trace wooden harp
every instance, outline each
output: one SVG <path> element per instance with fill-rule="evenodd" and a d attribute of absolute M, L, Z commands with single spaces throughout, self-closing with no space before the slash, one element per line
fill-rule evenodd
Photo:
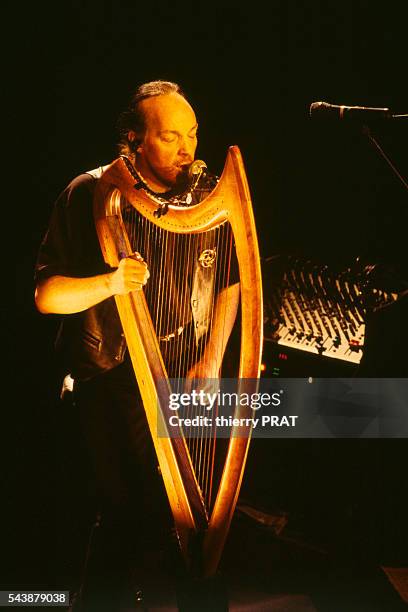
<path fill-rule="evenodd" d="M 115 297 L 131 360 L 136 376 L 165 487 L 172 511 L 181 550 L 187 566 L 195 575 L 212 576 L 216 571 L 237 501 L 251 436 L 251 427 L 233 427 L 223 458 L 223 465 L 216 483 L 218 491 L 208 500 L 208 472 L 203 486 L 199 469 L 195 467 L 196 451 L 189 446 L 188 434 L 175 437 L 158 435 L 158 430 L 166 432 L 170 389 L 163 347 L 160 307 L 164 310 L 175 276 L 167 286 L 163 283 L 160 259 L 181 257 L 181 264 L 187 266 L 198 257 L 197 243 L 209 248 L 216 239 L 219 254 L 225 244 L 235 243 L 239 274 L 241 309 L 241 338 L 238 375 L 238 381 L 252 381 L 251 390 L 255 391 L 259 375 L 262 341 L 262 290 L 259 251 L 248 184 L 239 148 L 235 146 L 229 148 L 223 172 L 214 189 L 200 202 L 191 206 L 168 206 L 163 215 L 161 205 L 143 189 L 137 189 L 126 159 L 118 158 L 103 173 L 97 184 L 94 200 L 94 213 L 97 231 L 105 262 L 112 267 L 117 267 L 121 258 L 139 250 L 148 262 L 151 275 L 145 290 Z M 237 405 L 234 416 L 249 417 L 253 414 L 250 407 Z M 131 215 L 137 215 L 139 225 L 134 229 L 129 224 L 129 209 Z M 207 460 L 214 464 L 214 450 L 206 450 Z M 180 331 L 180 326 L 164 339 L 169 342 Z M 144 242 L 141 248 L 136 240 L 141 234 Z M 153 301 L 157 302 L 155 316 L 151 311 Z M 149 299 L 146 293 L 148 286 L 153 292 Z M 180 239 L 182 243 L 181 250 L 174 245 Z M 179 274 L 178 281 L 183 282 L 185 274 Z M 151 250 L 147 259 L 143 249 Z M 151 258 L 159 259 L 153 266 Z"/>

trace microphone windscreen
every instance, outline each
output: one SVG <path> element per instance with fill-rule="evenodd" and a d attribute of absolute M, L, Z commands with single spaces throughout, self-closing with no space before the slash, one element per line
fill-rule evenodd
<path fill-rule="evenodd" d="M 207 168 L 207 166 L 205 162 L 201 160 L 196 160 L 189 166 L 188 173 L 190 179 L 193 179 Z"/>

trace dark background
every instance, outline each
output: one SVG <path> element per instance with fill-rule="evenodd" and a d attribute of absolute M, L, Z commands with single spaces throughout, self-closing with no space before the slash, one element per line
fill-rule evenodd
<path fill-rule="evenodd" d="M 14 42 L 9 62 L 16 67 L 19 114 L 15 125 L 23 130 L 17 139 L 25 196 L 17 208 L 21 249 L 17 249 L 17 332 L 11 343 L 19 348 L 12 383 L 12 399 L 7 411 L 18 415 L 18 434 L 9 455 L 6 470 L 12 519 L 2 522 L 13 543 L 7 560 L 10 586 L 52 584 L 54 568 L 61 554 L 54 541 L 66 503 L 69 507 L 70 483 L 62 481 L 55 457 L 69 438 L 65 417 L 55 399 L 58 383 L 52 347 L 58 318 L 38 314 L 34 308 L 32 272 L 38 248 L 48 222 L 54 200 L 69 181 L 80 172 L 108 163 L 116 156 L 115 120 L 138 83 L 159 78 L 180 82 L 196 111 L 200 125 L 198 155 L 214 172 L 221 172 L 228 146 L 236 143 L 243 153 L 252 194 L 262 256 L 294 253 L 342 266 L 358 258 L 390 265 L 406 280 L 407 193 L 359 129 L 335 122 L 325 125 L 308 117 L 309 104 L 320 99 L 336 104 L 388 107 L 395 113 L 408 113 L 406 78 L 406 21 L 403 14 L 404 2 L 301 2 L 289 0 L 264 4 L 208 3 L 66 2 L 25 7 L 11 28 Z M 356 546 L 362 559 L 385 563 L 399 563 L 404 556 L 406 531 L 403 507 L 405 440 L 268 441 L 255 443 L 243 489 L 260 507 L 288 511 L 293 527 L 310 538 L 332 538 L 345 541 L 351 556 Z M 405 178 L 408 173 L 406 123 L 396 121 L 373 126 L 373 132 Z M 4 328 L 11 329 L 7 315 Z"/>

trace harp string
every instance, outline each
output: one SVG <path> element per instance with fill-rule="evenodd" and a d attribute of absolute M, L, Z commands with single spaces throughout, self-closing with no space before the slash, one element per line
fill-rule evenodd
<path fill-rule="evenodd" d="M 208 431 L 203 426 L 199 426 L 199 430 L 197 437 L 197 463 L 199 467 L 199 472 L 198 476 L 203 485 L 203 492 L 205 496 L 207 492 L 207 487 L 205 465 L 206 454 L 208 443 Z M 213 236 L 212 234 L 206 234 L 201 237 L 200 252 L 203 253 L 207 250 L 207 248 L 212 246 L 208 239 L 212 240 Z M 198 358 L 201 362 L 203 358 L 204 347 L 200 344 L 200 353 Z M 214 309 L 215 300 L 213 291 L 212 295 L 211 306 L 212 312 Z M 216 244 L 215 248 L 217 250 L 220 231 L 216 232 Z M 204 417 L 206 412 L 206 408 L 202 408 L 200 412 Z M 215 271 L 217 268 L 217 259 L 215 265 Z M 209 318 L 212 322 L 212 317 Z M 211 327 L 209 331 L 211 334 Z M 205 313 L 207 317 L 209 315 Z M 212 392 L 212 389 L 208 390 Z"/>
<path fill-rule="evenodd" d="M 189 448 L 193 463 L 196 468 L 196 474 L 204 496 L 203 482 L 200 477 L 199 466 L 197 459 L 198 453 L 199 438 L 193 427 L 186 429 L 187 444 Z M 186 358 L 188 364 L 187 368 L 187 372 L 192 368 L 194 364 L 199 363 L 201 356 L 198 351 L 197 343 L 195 341 L 195 329 L 193 324 L 189 330 L 189 336 L 186 340 L 186 343 L 191 347 L 189 357 L 187 354 L 187 350 L 185 350 Z M 191 265 L 194 265 L 194 260 L 197 260 L 198 254 L 201 250 L 202 240 L 202 236 L 196 236 L 194 240 L 190 234 L 188 246 L 188 250 L 192 257 Z M 195 411 L 191 405 L 188 411 L 188 418 L 194 418 L 195 412 L 198 416 L 201 412 L 198 407 Z M 196 244 L 196 249 L 194 249 L 194 241 Z"/>
<path fill-rule="evenodd" d="M 170 239 L 171 246 L 170 253 L 166 254 L 172 258 L 173 266 L 173 276 L 175 273 L 174 284 L 175 289 L 179 291 L 181 296 L 181 302 L 183 305 L 183 297 L 184 289 L 182 281 L 180 277 L 180 268 L 181 264 L 180 257 L 180 240 L 179 242 L 173 234 Z M 175 378 L 181 378 L 181 376 L 180 349 L 183 342 L 183 331 L 178 338 L 178 332 L 180 328 L 174 331 L 177 335 L 174 339 L 170 341 L 170 346 L 172 350 L 172 355 L 171 359 L 175 366 Z"/>
<path fill-rule="evenodd" d="M 191 368 L 202 360 L 211 331 L 216 311 L 216 299 L 219 294 L 229 283 L 232 237 L 231 229 L 228 222 L 201 234 L 177 234 L 160 228 L 141 215 L 130 204 L 122 203 L 122 215 L 132 249 L 139 252 L 148 264 L 150 274 L 150 278 L 144 290 L 150 313 L 169 378 L 184 378 Z M 213 432 L 204 427 L 185 428 L 184 434 L 197 479 L 208 508 L 211 504 L 212 489 L 214 484 L 214 470 L 216 451 L 215 419 L 217 406 L 210 413 L 204 408 L 191 406 L 187 416 L 210 416 L 213 420 Z M 191 306 L 192 290 L 195 270 L 200 267 L 199 259 L 204 253 L 215 255 L 213 288 L 206 286 L 213 293 L 204 314 L 208 321 L 208 328 L 197 342 Z M 222 334 L 225 333 L 226 309 L 223 310 L 222 320 L 217 322 Z M 217 342 L 217 351 L 221 350 L 222 343 Z M 219 353 L 215 358 L 220 363 Z"/>
<path fill-rule="evenodd" d="M 207 430 L 207 438 L 205 441 L 205 454 L 203 464 L 204 462 L 205 476 L 205 491 L 206 497 L 210 500 L 211 497 L 210 492 L 210 477 L 211 469 L 210 471 L 211 462 L 210 460 L 213 453 L 215 453 L 216 440 L 215 431 L 215 422 L 214 420 L 216 415 L 213 412 L 212 416 L 213 420 L 212 422 L 213 426 L 211 430 Z M 219 295 L 220 287 L 218 285 L 219 280 L 220 258 L 220 243 L 225 232 L 225 228 L 223 225 L 217 233 L 217 239 L 215 247 L 215 266 L 216 270 L 215 277 L 216 282 L 213 291 L 213 296 Z M 211 306 L 211 313 L 210 320 L 214 321 L 214 313 L 216 305 L 216 300 L 213 298 Z M 218 354 L 215 357 L 218 362 Z"/>
<path fill-rule="evenodd" d="M 206 454 L 204 462 L 204 466 L 206 467 L 205 474 L 205 494 L 210 506 L 211 503 L 211 489 L 210 485 L 211 481 L 211 469 L 213 465 L 211 460 L 215 453 L 216 446 L 215 425 L 215 412 L 218 406 L 214 405 L 212 413 L 213 423 L 212 430 L 207 432 L 206 449 Z M 215 277 L 216 281 L 220 281 L 219 275 L 220 259 L 220 241 L 226 229 L 222 226 L 217 233 L 217 241 L 215 247 L 216 258 L 215 260 L 216 272 Z M 216 305 L 216 302 L 214 298 L 211 305 L 211 311 L 210 320 L 214 321 L 214 313 Z M 218 295 L 220 290 L 217 282 L 214 287 L 213 296 Z M 218 354 L 215 357 L 218 362 Z"/>
<path fill-rule="evenodd" d="M 218 237 L 217 248 L 218 255 L 217 264 L 218 268 L 223 261 L 221 268 L 221 274 L 216 275 L 218 286 L 215 287 L 215 294 L 218 295 L 222 289 L 229 287 L 229 277 L 231 253 L 232 243 L 230 225 L 226 224 L 220 228 Z M 208 445 L 207 470 L 207 483 L 206 494 L 211 505 L 211 499 L 213 480 L 214 466 L 216 447 L 216 430 L 214 425 L 211 435 L 213 442 L 209 441 Z M 224 309 L 222 326 L 221 326 L 223 337 L 226 332 L 225 324 L 226 320 L 226 309 Z M 214 420 L 218 415 L 218 404 L 214 406 Z M 217 362 L 221 363 L 221 356 L 217 355 Z M 221 345 L 218 343 L 218 350 L 221 351 Z M 220 340 L 224 345 L 224 337 Z M 212 314 L 212 320 L 214 315 Z"/>
<path fill-rule="evenodd" d="M 192 449 L 193 463 L 198 466 L 198 480 L 202 483 L 203 493 L 210 506 L 211 498 L 211 491 L 213 479 L 213 473 L 215 453 L 215 443 L 216 439 L 214 435 L 215 431 L 210 433 L 207 427 L 204 435 L 197 435 L 197 431 L 192 441 Z M 227 225 L 221 227 L 217 234 L 217 241 L 215 244 L 215 250 L 219 255 L 217 261 L 222 262 L 224 254 L 228 255 L 225 259 L 228 268 L 230 254 L 225 249 L 228 243 L 225 239 Z M 219 289 L 228 285 L 225 279 L 225 271 L 224 276 L 216 275 L 218 279 L 214 292 L 214 299 Z M 204 247 L 214 246 L 214 244 L 204 240 L 211 234 L 207 233 L 201 240 L 200 250 L 202 251 Z M 193 359 L 193 361 L 197 361 L 201 359 L 205 344 L 201 344 L 201 349 Z M 211 312 L 214 313 L 215 298 L 211 305 Z M 201 410 L 201 414 L 205 414 L 205 410 Z M 221 271 L 225 268 L 220 267 Z"/>
<path fill-rule="evenodd" d="M 206 498 L 207 491 L 206 472 L 202 470 L 205 466 L 205 459 L 207 443 L 206 437 L 206 432 L 203 427 L 198 426 L 195 439 L 195 461 L 197 465 L 198 473 L 198 478 L 202 485 L 203 493 Z M 205 249 L 204 247 L 208 246 L 208 235 L 201 236 L 199 252 L 204 253 Z M 198 357 L 199 364 L 203 358 L 203 349 L 201 345 Z M 204 417 L 206 409 L 204 407 L 199 410 L 200 415 Z M 212 310 L 214 306 L 214 300 L 212 300 L 211 306 Z M 206 388 L 205 381 L 204 383 L 204 388 Z M 217 239 L 218 241 L 219 232 L 218 232 Z M 205 316 L 208 313 L 204 313 Z"/>

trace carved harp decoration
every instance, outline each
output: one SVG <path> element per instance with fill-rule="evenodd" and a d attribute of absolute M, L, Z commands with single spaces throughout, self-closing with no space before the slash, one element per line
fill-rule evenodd
<path fill-rule="evenodd" d="M 203 441 L 189 438 L 188 430 L 178 437 L 159 436 L 157 431 L 166 432 L 169 412 L 170 378 L 183 378 L 191 366 L 200 359 L 206 338 L 210 334 L 215 301 L 221 290 L 227 288 L 233 242 L 238 262 L 241 306 L 241 337 L 239 367 L 234 375 L 241 379 L 258 379 L 262 344 L 262 295 L 259 253 L 249 189 L 239 148 L 234 146 L 229 149 L 221 178 L 212 192 L 199 203 L 188 207 L 169 204 L 166 214 L 157 216 L 158 202 L 142 189 L 136 189 L 134 179 L 122 158 L 117 159 L 105 170 L 97 184 L 94 201 L 94 213 L 98 236 L 105 262 L 112 267 L 117 267 L 121 258 L 138 250 L 149 264 L 150 278 L 144 290 L 115 298 L 169 501 L 172 511 L 182 553 L 190 570 L 203 576 L 214 575 L 218 565 L 239 493 L 251 434 L 250 428 L 234 428 L 228 441 L 223 440 L 222 452 L 217 448 L 215 435 Z M 194 286 L 203 282 L 208 301 L 194 319 Z M 252 417 L 252 408 L 237 405 L 233 416 Z M 221 454 L 222 467 L 217 463 Z"/>

